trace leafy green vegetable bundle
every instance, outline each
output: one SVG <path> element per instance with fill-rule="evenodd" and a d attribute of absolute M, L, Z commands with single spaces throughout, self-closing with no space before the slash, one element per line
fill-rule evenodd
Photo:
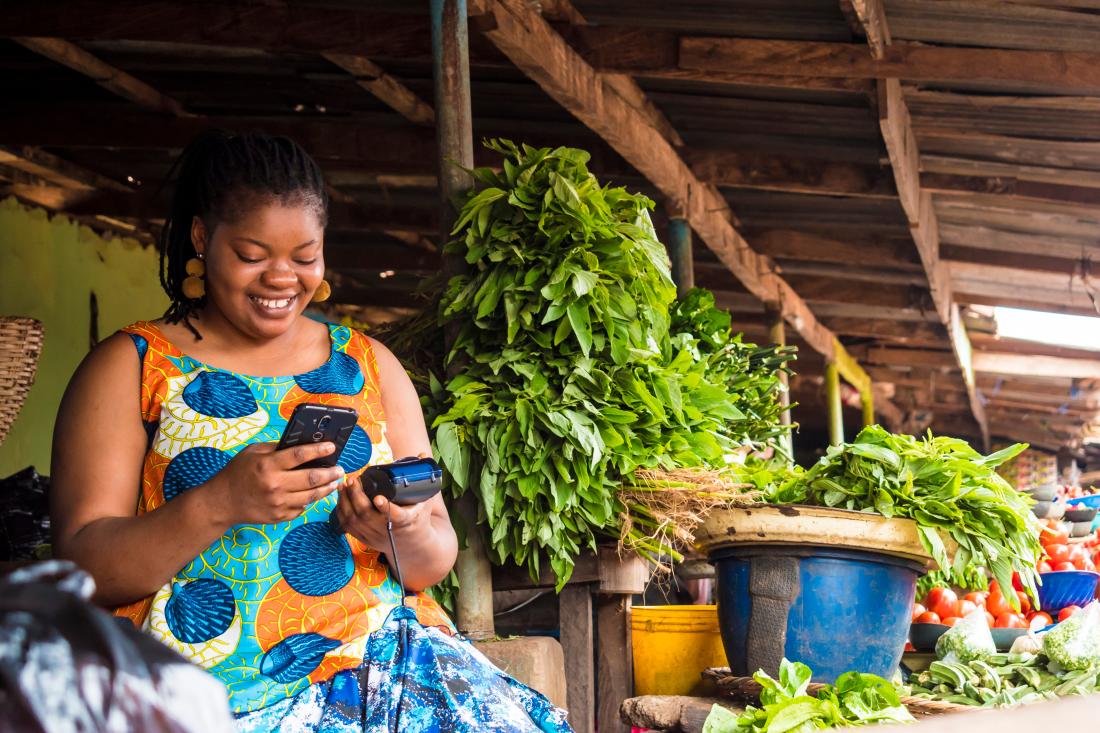
<path fill-rule="evenodd" d="M 1011 588 L 1015 570 L 1032 598 L 1036 598 L 1036 561 L 1041 552 L 1037 523 L 1030 511 L 1030 499 L 1014 490 L 994 469 L 1027 448 L 1021 443 L 984 457 L 963 440 L 940 436 L 920 438 L 890 433 L 877 425 L 864 428 L 852 443 L 830 448 L 825 456 L 810 469 L 773 484 L 765 491 L 765 501 L 782 504 L 799 503 L 875 512 L 888 517 L 903 517 L 917 521 L 922 543 L 941 568 L 963 585 L 979 566 L 989 570 L 1002 588 Z M 951 562 L 943 537 L 952 538 L 959 545 Z"/>
<path fill-rule="evenodd" d="M 650 223 L 651 200 L 618 188 L 602 187 L 587 169 L 588 154 L 575 148 L 537 149 L 496 140 L 487 145 L 505 156 L 501 172 L 479 168 L 473 173 L 484 186 L 465 204 L 446 252 L 465 258 L 470 273 L 450 280 L 441 302 L 443 322 L 457 324 L 458 332 L 447 362 L 457 362 L 459 374 L 439 390 L 447 403 L 434 422 L 436 448 L 459 493 L 475 490 L 491 531 L 490 544 L 498 562 L 515 561 L 535 573 L 545 553 L 560 583 L 564 583 L 582 546 L 594 546 L 597 532 L 615 536 L 622 507 L 615 495 L 623 478 L 637 469 L 725 464 L 745 440 L 765 440 L 780 431 L 773 406 L 779 384 L 773 373 L 792 357 L 788 351 L 762 350 L 733 338 L 728 319 L 714 308 L 712 295 L 696 293 L 670 317 L 675 295 L 666 254 Z"/>
<path fill-rule="evenodd" d="M 851 672 L 841 675 L 834 685 L 822 685 L 813 697 L 808 692 L 812 672 L 806 665 L 782 659 L 778 682 L 762 671 L 755 674 L 754 678 L 762 687 L 760 695 L 761 707 L 748 706 L 743 714 L 738 715 L 718 705 L 714 706 L 703 727 L 703 733 L 782 733 L 841 727 L 910 722 L 914 720 L 891 683 L 875 675 Z"/>

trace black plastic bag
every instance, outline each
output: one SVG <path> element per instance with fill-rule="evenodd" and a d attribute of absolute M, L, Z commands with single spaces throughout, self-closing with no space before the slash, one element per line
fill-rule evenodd
<path fill-rule="evenodd" d="M 235 727 L 224 686 L 211 675 L 156 641 L 89 602 L 95 588 L 91 577 L 67 561 L 49 561 L 22 568 L 0 582 L 0 732 L 40 733 L 103 732 L 187 733 L 233 731 Z"/>
<path fill-rule="evenodd" d="M 50 540 L 50 525 L 48 499 L 49 478 L 38 474 L 34 467 L 29 467 L 0 480 L 0 561 L 14 561 L 47 559 Z"/>

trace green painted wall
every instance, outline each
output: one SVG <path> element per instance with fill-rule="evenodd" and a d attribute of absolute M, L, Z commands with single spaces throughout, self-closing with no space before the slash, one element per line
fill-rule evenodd
<path fill-rule="evenodd" d="M 10 198 L 0 201 L 0 315 L 30 316 L 45 323 L 44 347 L 36 378 L 25 405 L 6 440 L 0 446 L 0 478 L 33 464 L 41 473 L 49 473 L 52 432 L 57 408 L 69 379 L 89 349 L 91 320 L 90 295 L 94 291 L 98 304 L 98 331 L 101 339 L 134 321 L 159 317 L 167 306 L 167 299 L 159 285 L 157 253 L 153 247 L 143 247 L 133 239 L 104 239 L 91 230 L 63 216 L 51 216 L 42 209 L 27 207 Z"/>

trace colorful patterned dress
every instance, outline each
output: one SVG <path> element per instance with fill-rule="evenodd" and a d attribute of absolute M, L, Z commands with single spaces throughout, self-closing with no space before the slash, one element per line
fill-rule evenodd
<path fill-rule="evenodd" d="M 115 610 L 225 683 L 243 730 L 393 730 L 394 714 L 408 707 L 401 730 L 535 730 L 567 730 L 563 715 L 541 696 L 504 675 L 466 642 L 454 636 L 453 626 L 440 607 L 424 593 L 405 599 L 378 551 L 341 532 L 329 518 L 338 500 L 335 493 L 310 505 L 296 520 L 278 524 L 233 526 L 154 595 Z M 137 513 L 150 511 L 214 477 L 245 445 L 278 441 L 295 405 L 310 402 L 356 408 L 360 419 L 338 462 L 350 476 L 394 458 L 387 443 L 376 361 L 369 339 L 347 328 L 330 324 L 331 355 L 325 365 L 304 374 L 282 377 L 251 377 L 216 368 L 184 355 L 153 323 L 141 322 L 126 329 L 141 359 L 141 414 L 149 437 Z M 482 709 L 486 703 L 459 693 L 478 693 L 500 697 L 501 710 Z M 376 684 L 399 673 L 404 684 L 383 687 Z M 408 653 L 418 648 L 422 663 L 408 666 Z"/>

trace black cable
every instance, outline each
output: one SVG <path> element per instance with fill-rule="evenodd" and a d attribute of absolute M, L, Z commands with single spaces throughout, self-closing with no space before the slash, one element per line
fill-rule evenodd
<path fill-rule="evenodd" d="M 392 502 L 387 502 L 387 534 L 389 539 L 391 550 L 391 557 L 397 579 L 401 590 L 402 598 L 402 605 L 404 605 L 404 598 L 407 593 L 399 563 L 395 542 L 392 530 Z"/>

